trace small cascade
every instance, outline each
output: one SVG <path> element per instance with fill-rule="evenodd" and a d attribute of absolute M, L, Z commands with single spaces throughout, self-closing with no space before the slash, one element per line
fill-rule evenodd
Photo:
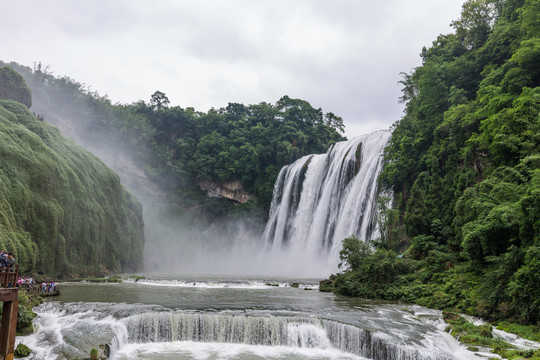
<path fill-rule="evenodd" d="M 324 321 L 324 325 L 325 331 L 330 340 L 332 346 L 342 351 L 362 356 L 370 359 L 379 360 L 395 359 L 404 360 L 416 360 L 431 359 L 436 360 L 455 359 L 450 353 L 436 353 L 424 351 L 424 355 L 419 349 L 423 347 L 420 343 L 414 346 L 394 343 L 383 338 L 379 338 L 375 336 L 370 332 L 354 326 L 339 323 L 332 321 Z"/>
<path fill-rule="evenodd" d="M 376 222 L 376 210 L 377 178 L 382 168 L 382 154 L 391 134 L 387 131 L 379 131 L 373 133 L 335 144 L 324 154 L 306 156 L 283 168 L 278 176 L 274 189 L 269 218 L 264 234 L 265 241 L 275 251 L 285 250 L 311 259 L 319 266 L 323 260 L 331 271 L 337 269 L 342 239 L 354 235 L 365 241 L 375 238 L 378 234 Z"/>
<path fill-rule="evenodd" d="M 109 349 L 111 360 L 146 359 L 146 351 L 156 351 L 156 359 L 161 359 L 160 352 L 167 353 L 174 348 L 181 349 L 211 347 L 218 358 L 230 359 L 225 354 L 228 349 L 234 348 L 245 354 L 255 350 L 266 354 L 278 349 L 284 360 L 287 353 L 304 354 L 302 358 L 335 359 L 412 360 L 461 360 L 477 358 L 441 329 L 445 325 L 437 314 L 416 312 L 414 317 L 408 312 L 390 307 L 377 306 L 377 311 L 368 311 L 352 323 L 343 322 L 330 317 L 289 312 L 243 311 L 180 311 L 153 305 L 114 303 L 59 303 L 49 302 L 36 308 L 38 315 L 34 321 L 34 333 L 27 336 L 17 337 L 17 341 L 29 346 L 33 352 L 29 359 L 62 359 L 85 358 L 92 348 Z"/>
<path fill-rule="evenodd" d="M 369 331 L 350 325 L 344 324 L 334 321 L 315 318 L 270 316 L 264 317 L 237 315 L 198 313 L 147 313 L 131 316 L 123 320 L 128 332 L 128 342 L 137 343 L 186 341 L 210 343 L 234 343 L 251 345 L 282 346 L 302 348 L 323 349 L 334 348 L 349 353 L 376 360 L 398 359 L 403 360 L 437 360 L 454 359 L 449 353 L 422 352 L 417 349 L 423 348 L 420 343 L 412 345 L 398 344 L 389 339 L 378 337 Z"/>
<path fill-rule="evenodd" d="M 132 316 L 124 320 L 128 333 L 128 341 L 137 343 L 183 341 L 229 343 L 239 343 L 251 345 L 280 346 L 291 346 L 313 348 L 327 348 L 331 346 L 320 320 L 294 317 L 260 317 L 237 315 L 198 313 L 147 313 Z"/>

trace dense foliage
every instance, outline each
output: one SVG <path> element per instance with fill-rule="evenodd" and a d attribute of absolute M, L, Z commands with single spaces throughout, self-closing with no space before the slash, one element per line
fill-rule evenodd
<path fill-rule="evenodd" d="M 106 273 L 141 269 L 142 264 L 143 230 L 141 206 L 135 198 L 123 188 L 117 175 L 93 155 L 60 134 L 58 129 L 35 117 L 20 103 L 10 100 L 0 100 L 0 248 L 13 252 L 22 273 L 41 273 L 60 278 L 86 274 L 101 275 Z"/>
<path fill-rule="evenodd" d="M 199 181 L 209 181 L 219 183 L 239 180 L 244 189 L 256 197 L 259 206 L 267 209 L 270 203 L 275 180 L 281 167 L 307 154 L 325 152 L 331 144 L 344 139 L 340 134 L 343 130 L 343 122 L 340 117 L 312 107 L 307 101 L 284 96 L 274 104 L 264 103 L 249 105 L 229 103 L 226 107 L 203 112 L 171 105 L 165 93 L 156 90 L 148 102 L 138 101 L 131 104 L 112 104 L 108 98 L 86 89 L 84 85 L 65 77 L 55 77 L 39 64 L 34 70 L 12 63 L 13 67 L 23 75 L 32 90 L 34 101 L 33 110 L 44 115 L 47 121 L 60 125 L 64 118 L 72 119 L 74 124 L 70 126 L 75 131 L 85 147 L 98 146 L 113 148 L 134 157 L 134 161 L 145 170 L 147 174 L 167 192 L 167 197 L 181 204 L 183 208 L 205 204 L 208 211 L 220 211 L 215 201 L 208 200 L 198 186 Z M 222 204 L 226 212 L 231 208 Z"/>
<path fill-rule="evenodd" d="M 405 116 L 394 125 L 393 135 L 385 154 L 386 164 L 380 180 L 394 195 L 393 208 L 383 210 L 383 233 L 375 252 L 362 252 L 363 261 L 357 261 L 354 242 L 346 240 L 343 254 L 348 270 L 339 275 L 334 285 L 339 293 L 366 297 L 409 301 L 440 308 L 453 308 L 468 313 L 499 319 L 510 319 L 530 324 L 540 322 L 540 3 L 536 0 L 469 0 L 464 5 L 460 19 L 452 23 L 456 33 L 439 36 L 430 49 L 422 49 L 423 65 L 403 76 L 403 101 L 407 102 Z M 397 257 L 395 251 L 405 251 L 402 257 Z"/>
<path fill-rule="evenodd" d="M 134 119 L 141 119 L 149 128 L 150 137 L 140 138 L 138 143 L 144 143 L 152 150 L 151 155 L 159 159 L 152 170 L 162 177 L 173 178 L 174 182 L 184 184 L 184 188 L 201 180 L 221 182 L 239 180 L 246 190 L 256 195 L 260 202 L 266 206 L 270 203 L 274 182 L 281 167 L 306 154 L 326 151 L 329 145 L 343 139 L 335 129 L 343 129 L 342 119 L 330 113 L 325 114 L 319 109 L 314 109 L 308 102 L 283 96 L 275 105 L 264 103 L 248 106 L 232 102 L 225 108 L 209 110 L 207 113 L 197 112 L 190 108 L 170 107 L 164 106 L 168 101 L 162 93 L 155 93 L 149 105 L 143 102 L 122 107 L 130 115 L 125 117 L 124 126 L 129 126 Z M 137 134 L 132 134 L 130 138 L 137 138 Z M 161 101 L 156 99 L 156 94 L 160 97 Z"/>

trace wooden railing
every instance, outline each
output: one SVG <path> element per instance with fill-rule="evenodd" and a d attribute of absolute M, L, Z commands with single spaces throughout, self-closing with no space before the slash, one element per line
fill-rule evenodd
<path fill-rule="evenodd" d="M 14 268 L 0 268 L 0 301 L 3 302 L 0 332 L 0 360 L 12 360 L 14 356 L 16 329 L 18 313 L 18 293 L 19 291 L 17 279 L 18 280 L 19 269 L 18 265 Z"/>
<path fill-rule="evenodd" d="M 18 281 L 19 266 L 17 264 L 15 268 L 5 268 L 7 267 L 0 268 L 0 287 L 5 288 L 18 286 L 18 284 L 17 279 Z"/>

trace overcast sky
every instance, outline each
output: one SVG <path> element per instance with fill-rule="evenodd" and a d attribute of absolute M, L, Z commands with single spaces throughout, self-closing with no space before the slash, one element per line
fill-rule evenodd
<path fill-rule="evenodd" d="M 409 72 L 421 63 L 419 55 L 423 46 L 429 46 L 438 35 L 451 32 L 450 22 L 458 18 L 463 0 L 175 0 L 105 0 L 83 1 L 61 0 L 18 0 L 3 2 L 0 14 L 0 60 L 7 62 L 14 61 L 30 67 L 39 60 L 58 76 L 67 76 L 110 98 L 114 102 L 129 103 L 139 100 L 149 101 L 151 94 L 158 89 L 167 95 L 172 105 L 189 106 L 201 111 L 226 106 L 229 101 L 250 104 L 264 102 L 274 103 L 284 95 L 309 101 L 312 106 L 343 117 L 348 138 L 375 130 L 387 128 L 402 116 L 403 106 L 397 102 L 401 93 L 399 72 Z"/>

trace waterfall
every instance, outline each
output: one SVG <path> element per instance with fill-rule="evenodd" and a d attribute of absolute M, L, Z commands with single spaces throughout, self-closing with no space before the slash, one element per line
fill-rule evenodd
<path fill-rule="evenodd" d="M 269 247 L 275 251 L 285 250 L 309 258 L 316 264 L 325 263 L 332 272 L 337 268 L 342 239 L 354 235 L 365 241 L 375 239 L 378 235 L 376 212 L 377 178 L 382 168 L 382 153 L 391 134 L 387 131 L 380 131 L 335 144 L 324 154 L 305 156 L 290 165 L 284 167 L 279 174 L 275 184 L 269 217 L 264 233 L 264 238 Z"/>

